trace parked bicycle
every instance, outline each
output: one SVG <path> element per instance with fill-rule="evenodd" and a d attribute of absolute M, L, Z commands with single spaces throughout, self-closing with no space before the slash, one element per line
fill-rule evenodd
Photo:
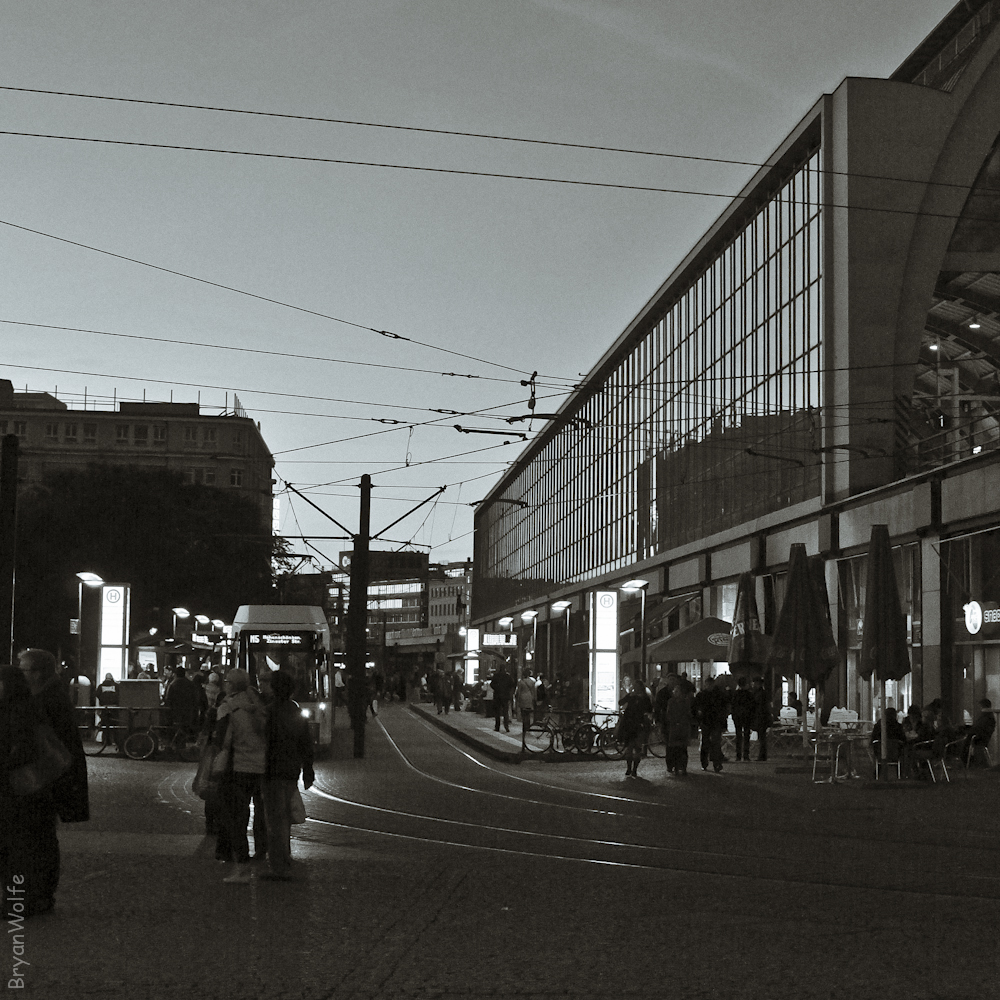
<path fill-rule="evenodd" d="M 532 724 L 524 731 L 523 738 L 524 749 L 531 754 L 552 751 L 561 753 L 572 752 L 587 754 L 595 751 L 598 727 L 593 724 L 590 713 L 574 713 L 561 720 L 550 711 L 541 719 Z"/>

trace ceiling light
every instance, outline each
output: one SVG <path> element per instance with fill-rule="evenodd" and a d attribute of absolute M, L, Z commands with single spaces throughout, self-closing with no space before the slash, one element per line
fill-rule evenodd
<path fill-rule="evenodd" d="M 973 319 L 975 320 L 970 321 L 968 325 L 970 329 L 977 330 L 981 328 L 981 325 L 977 319 Z"/>
<path fill-rule="evenodd" d="M 929 350 L 933 351 L 937 351 L 939 349 L 937 344 L 929 345 Z"/>

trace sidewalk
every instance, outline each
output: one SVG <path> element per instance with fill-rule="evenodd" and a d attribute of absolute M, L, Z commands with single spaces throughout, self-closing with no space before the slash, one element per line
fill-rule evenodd
<path fill-rule="evenodd" d="M 433 704 L 411 703 L 407 705 L 412 712 L 495 760 L 517 763 L 522 760 L 521 721 L 512 719 L 509 734 L 502 729 L 496 732 L 494 718 L 473 712 L 452 710 L 439 716 Z M 580 759 L 580 755 L 560 754 L 546 754 L 543 759 L 561 760 Z"/>

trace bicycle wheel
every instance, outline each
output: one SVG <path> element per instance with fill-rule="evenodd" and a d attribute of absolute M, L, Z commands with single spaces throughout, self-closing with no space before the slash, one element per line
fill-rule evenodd
<path fill-rule="evenodd" d="M 553 738 L 552 731 L 544 724 L 535 724 L 528 727 L 523 734 L 524 748 L 528 753 L 539 753 L 551 750 Z"/>
<path fill-rule="evenodd" d="M 91 757 L 98 756 L 109 750 L 113 752 L 117 749 L 117 744 L 112 731 L 108 730 L 99 730 L 95 735 L 95 740 L 83 740 L 84 751 L 86 755 Z"/>
<path fill-rule="evenodd" d="M 598 732 L 597 743 L 598 752 L 608 759 L 620 759 L 624 753 L 624 744 L 617 738 L 612 730 L 601 730 Z"/>
<path fill-rule="evenodd" d="M 147 731 L 134 731 L 125 740 L 123 746 L 124 753 L 131 759 L 138 760 L 146 760 L 154 755 L 158 747 L 157 741 L 154 735 Z"/>
<path fill-rule="evenodd" d="M 659 727 L 654 726 L 650 732 L 647 744 L 647 748 L 650 754 L 661 759 L 665 758 L 666 754 L 666 746 L 664 741 L 662 732 Z"/>
<path fill-rule="evenodd" d="M 590 723 L 584 723 L 577 727 L 573 735 L 572 743 L 575 750 L 582 754 L 594 754 L 597 750 L 597 744 L 599 733 L 598 727 Z"/>

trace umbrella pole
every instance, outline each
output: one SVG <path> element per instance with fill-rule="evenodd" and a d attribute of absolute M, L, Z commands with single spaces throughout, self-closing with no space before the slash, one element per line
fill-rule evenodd
<path fill-rule="evenodd" d="M 886 707 L 886 700 L 887 692 L 884 678 L 881 682 L 881 720 L 880 755 L 883 762 L 887 761 L 887 730 Z"/>
<path fill-rule="evenodd" d="M 808 683 L 802 675 L 798 675 L 798 699 L 802 705 L 801 726 L 803 748 L 808 750 L 810 744 L 807 720 L 808 696 Z M 805 699 L 801 698 L 803 693 L 805 694 Z"/>

